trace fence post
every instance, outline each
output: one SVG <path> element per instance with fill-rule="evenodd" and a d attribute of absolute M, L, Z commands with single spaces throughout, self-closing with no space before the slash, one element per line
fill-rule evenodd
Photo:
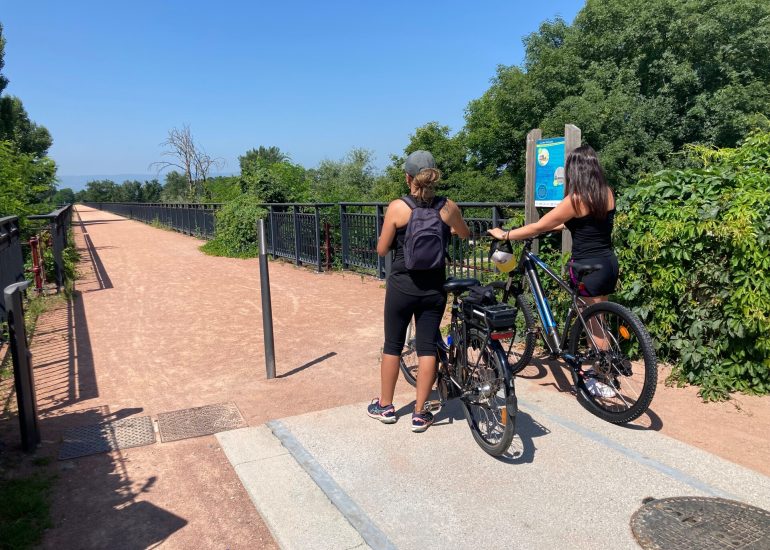
<path fill-rule="evenodd" d="M 4 287 L 4 301 L 7 312 L 11 351 L 13 363 L 15 388 L 16 392 L 23 450 L 27 452 L 34 451 L 40 441 L 33 369 L 24 322 L 22 293 L 29 285 L 29 281 L 24 281 Z"/>
<path fill-rule="evenodd" d="M 316 255 L 318 273 L 322 271 L 321 244 L 320 219 L 320 214 L 319 207 L 315 205 L 314 210 L 315 233 L 316 251 Z"/>
<path fill-rule="evenodd" d="M 536 141 L 542 138 L 542 133 L 540 129 L 533 129 L 527 134 L 526 141 L 526 165 L 525 188 L 525 224 L 535 223 L 539 218 L 535 205 L 535 172 L 537 159 L 536 158 Z M 539 239 L 535 239 L 532 246 L 533 252 L 537 253 L 539 249 Z"/>
<path fill-rule="evenodd" d="M 61 291 L 61 289 L 64 284 L 63 246 L 63 241 L 60 233 L 64 230 L 57 216 L 51 220 L 51 229 L 53 245 L 53 251 L 57 289 L 57 293 Z"/>
<path fill-rule="evenodd" d="M 271 298 L 270 292 L 269 275 L 267 253 L 266 249 L 267 245 L 266 240 L 264 219 L 259 219 L 259 259 L 263 325 L 263 338 L 265 351 L 266 371 L 267 380 L 275 378 L 275 361 Z"/>
<path fill-rule="evenodd" d="M 567 156 L 572 151 L 581 145 L 582 136 L 580 128 L 572 124 L 565 124 L 565 165 Z M 571 232 L 565 227 L 562 231 L 562 256 L 566 253 L 570 253 L 572 249 L 572 241 Z"/>
<path fill-rule="evenodd" d="M 384 219 L 383 206 L 378 204 L 376 207 L 376 224 L 375 247 L 378 238 L 381 233 Z M 386 271 L 385 258 L 380 256 L 377 253 L 378 277 L 381 279 L 385 279 L 387 275 Z"/>
<path fill-rule="evenodd" d="M 294 230 L 295 256 L 295 264 L 300 266 L 301 262 L 300 256 L 301 244 L 301 230 L 299 216 L 299 206 L 293 204 L 292 209 L 292 218 Z"/>
<path fill-rule="evenodd" d="M 329 271 L 331 270 L 331 254 L 330 231 L 330 225 L 328 221 L 324 221 L 325 245 L 325 250 L 326 270 Z"/>
<path fill-rule="evenodd" d="M 279 235 L 277 233 L 277 227 L 274 206 L 270 204 L 269 208 L 270 222 L 270 237 L 271 235 L 270 244 L 270 252 L 272 253 L 274 261 L 277 257 L 276 250 L 276 244 L 279 239 Z"/>
<path fill-rule="evenodd" d="M 340 204 L 340 217 L 341 239 L 342 267 L 344 270 L 349 267 L 348 263 L 349 243 L 348 227 L 346 213 L 347 215 L 347 208 L 345 204 Z"/>

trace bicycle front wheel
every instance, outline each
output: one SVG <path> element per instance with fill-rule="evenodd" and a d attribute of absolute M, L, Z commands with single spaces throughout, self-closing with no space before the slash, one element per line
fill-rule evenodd
<path fill-rule="evenodd" d="M 517 374 L 530 363 L 535 349 L 537 334 L 535 330 L 536 322 L 530 306 L 523 294 L 508 297 L 508 303 L 517 310 L 511 338 L 499 340 L 506 355 L 512 373 Z M 491 286 L 497 291 L 504 291 L 506 282 L 502 281 L 492 281 Z"/>
<path fill-rule="evenodd" d="M 583 370 L 588 373 L 585 379 L 587 388 L 578 392 L 579 401 L 588 410 L 597 416 L 612 423 L 626 423 L 638 418 L 647 410 L 654 396 L 657 380 L 657 361 L 650 336 L 640 319 L 631 310 L 612 302 L 600 302 L 590 306 L 582 312 L 584 323 L 578 317 L 571 330 L 569 352 L 583 363 Z"/>
<path fill-rule="evenodd" d="M 508 449 L 515 433 L 515 424 L 517 405 L 512 376 L 506 376 L 507 363 L 504 352 L 498 343 L 485 338 L 483 333 L 475 329 L 469 329 L 465 364 L 457 366 L 462 369 L 461 377 L 463 389 L 462 402 L 464 412 L 474 438 L 483 450 L 493 456 L 500 456 Z"/>

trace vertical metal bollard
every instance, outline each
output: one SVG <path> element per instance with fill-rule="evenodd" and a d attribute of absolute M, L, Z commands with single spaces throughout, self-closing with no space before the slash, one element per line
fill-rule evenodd
<path fill-rule="evenodd" d="M 25 452 L 34 451 L 40 442 L 34 380 L 31 358 L 28 348 L 24 319 L 22 299 L 22 293 L 29 285 L 30 281 L 24 281 L 7 286 L 4 290 L 4 300 L 8 318 L 10 345 L 13 362 L 15 389 L 17 398 L 19 419 L 21 431 L 22 447 Z"/>
<path fill-rule="evenodd" d="M 263 327 L 266 367 L 266 375 L 267 379 L 271 379 L 275 378 L 275 362 L 274 343 L 270 289 L 268 268 L 267 249 L 267 243 L 264 219 L 259 219 L 259 259 L 261 292 L 263 320 Z"/>

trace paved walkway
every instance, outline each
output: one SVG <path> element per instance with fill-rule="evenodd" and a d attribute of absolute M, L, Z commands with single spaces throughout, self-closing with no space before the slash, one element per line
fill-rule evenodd
<path fill-rule="evenodd" d="M 65 429 L 114 419 L 143 416 L 218 403 L 235 402 L 249 427 L 274 419 L 365 400 L 376 393 L 384 289 L 379 281 L 354 275 L 319 274 L 284 263 L 271 263 L 278 379 L 266 381 L 262 337 L 258 261 L 209 257 L 197 250 L 202 241 L 80 206 L 73 224 L 82 259 L 75 301 L 41 318 L 32 348 L 45 451 L 55 456 Z M 259 548 L 276 546 L 213 435 L 76 459 L 59 463 L 61 473 L 53 508 L 54 528 L 47 533 L 44 545 L 49 548 L 141 548 L 162 541 L 167 548 Z"/>
<path fill-rule="evenodd" d="M 54 454 L 65 428 L 107 420 L 136 417 L 225 402 L 235 402 L 248 428 L 60 462 L 61 476 L 53 508 L 54 525 L 43 543 L 48 548 L 143 548 L 161 543 L 164 548 L 415 548 L 419 546 L 551 548 L 576 547 L 633 548 L 628 519 L 646 497 L 718 494 L 770 509 L 770 479 L 659 433 L 659 417 L 630 429 L 608 425 L 585 412 L 573 399 L 523 379 L 516 383 L 522 410 L 518 422 L 519 434 L 506 460 L 492 460 L 476 446 L 458 408 L 442 410 L 438 424 L 424 434 L 412 434 L 406 421 L 383 426 L 362 414 L 364 403 L 378 393 L 383 291 L 381 282 L 353 274 L 320 274 L 280 262 L 270 263 L 278 379 L 264 380 L 258 261 L 208 257 L 198 251 L 199 240 L 79 206 L 75 232 L 83 259 L 75 302 L 42 318 L 33 346 L 45 449 Z M 413 391 L 400 381 L 396 392 L 405 413 Z"/>

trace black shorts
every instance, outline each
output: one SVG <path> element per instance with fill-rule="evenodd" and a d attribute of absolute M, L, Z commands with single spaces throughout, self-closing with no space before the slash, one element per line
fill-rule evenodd
<path fill-rule="evenodd" d="M 435 292 L 424 296 L 415 296 L 404 293 L 392 285 L 387 285 L 386 292 L 384 313 L 385 329 L 385 339 L 383 353 L 391 355 L 400 355 L 404 347 L 407 327 L 414 315 L 416 332 L 415 337 L 415 346 L 418 356 L 428 356 L 436 354 L 436 341 L 440 323 L 445 311 L 447 296 Z"/>
<path fill-rule="evenodd" d="M 618 279 L 619 268 L 617 258 L 614 253 L 606 257 L 571 259 L 568 265 L 569 269 L 570 279 L 573 284 L 577 284 L 577 275 L 571 267 L 573 263 L 589 265 L 601 265 L 602 268 L 583 277 L 580 287 L 580 295 L 588 297 L 611 295 L 615 290 Z"/>

